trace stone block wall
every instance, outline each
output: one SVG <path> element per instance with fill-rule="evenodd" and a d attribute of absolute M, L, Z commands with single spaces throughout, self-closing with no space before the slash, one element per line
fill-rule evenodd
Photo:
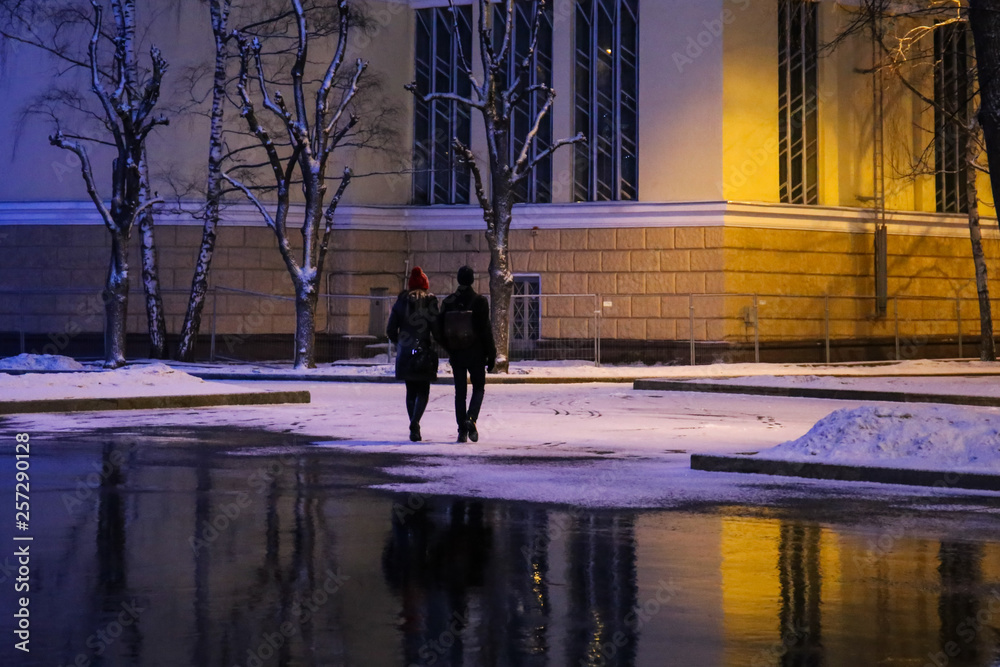
<path fill-rule="evenodd" d="M 978 334 L 978 313 L 968 239 L 957 237 L 889 235 L 889 294 L 899 296 L 882 318 L 874 315 L 871 233 L 708 227 L 569 229 L 516 229 L 510 239 L 514 273 L 539 275 L 543 295 L 540 306 L 543 339 L 583 339 L 595 336 L 622 341 L 689 340 L 752 344 L 756 317 L 761 341 L 821 340 L 828 329 L 833 339 L 889 338 L 898 331 L 912 340 L 959 333 L 972 338 Z M 323 333 L 356 336 L 378 335 L 409 268 L 418 265 L 429 275 L 432 291 L 442 297 L 454 290 L 456 269 L 467 263 L 477 271 L 476 289 L 487 294 L 489 254 L 482 231 L 382 231 L 335 230 L 321 291 L 342 296 L 321 298 L 316 328 Z M 102 331 L 100 295 L 110 244 L 104 228 L 94 225 L 52 226 L 11 225 L 0 228 L 4 248 L 11 249 L 0 268 L 0 330 L 61 334 Z M 270 298 L 224 290 L 206 304 L 203 332 L 208 334 L 213 313 L 217 333 L 230 335 L 291 334 L 294 324 L 292 286 L 270 230 L 263 227 L 221 226 L 211 275 L 214 286 L 286 298 Z M 160 226 L 158 230 L 160 272 L 170 333 L 180 330 L 201 231 L 198 226 Z M 130 332 L 143 333 L 146 327 L 138 252 L 131 252 Z M 1000 240 L 985 240 L 987 257 L 998 258 Z M 51 294 L 1 293 L 21 289 L 54 290 Z M 992 259 L 991 277 L 1000 269 Z M 373 303 L 371 294 L 385 295 Z"/>
<path fill-rule="evenodd" d="M 0 331 L 24 330 L 35 333 L 99 333 L 103 327 L 101 293 L 109 259 L 110 241 L 105 228 L 95 225 L 51 226 L 10 225 L 0 229 L 4 247 L 15 251 L 0 267 Z M 219 227 L 210 283 L 215 286 L 283 297 L 292 297 L 293 287 L 271 231 L 263 227 Z M 321 287 L 323 293 L 332 288 L 339 294 L 368 294 L 371 287 L 383 287 L 394 295 L 400 284 L 395 266 L 402 267 L 405 261 L 405 241 L 403 232 L 335 231 L 326 265 L 330 276 Z M 287 334 L 294 330 L 294 302 L 288 299 L 271 299 L 237 292 L 222 291 L 205 303 L 202 333 L 210 332 L 210 317 L 216 316 L 216 332 L 235 334 Z M 169 333 L 180 332 L 201 236 L 201 227 L 163 225 L 157 228 L 158 264 Z M 330 299 L 320 299 L 317 330 L 350 334 L 352 329 L 368 328 L 355 314 L 363 312 L 367 321 L 368 304 L 339 304 Z M 138 247 L 134 238 L 129 256 L 130 270 L 129 333 L 147 332 Z M 19 294 L 17 290 L 49 290 L 63 294 Z"/>

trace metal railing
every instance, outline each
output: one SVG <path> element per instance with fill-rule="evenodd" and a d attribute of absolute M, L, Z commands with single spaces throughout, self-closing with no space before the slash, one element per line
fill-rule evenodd
<path fill-rule="evenodd" d="M 744 294 L 519 294 L 511 300 L 511 360 L 583 360 L 598 364 L 632 362 L 685 364 L 748 361 L 835 361 L 959 357 L 978 352 L 979 328 L 978 300 L 973 296 L 929 297 L 898 295 L 889 297 L 885 317 L 877 317 L 875 297 L 842 295 Z M 102 356 L 105 313 L 99 289 L 38 289 L 0 290 L 0 356 L 28 352 L 86 357 Z M 287 361 L 293 357 L 295 298 L 218 286 L 209 291 L 204 311 L 199 359 L 239 361 Z M 391 363 L 393 352 L 385 337 L 385 327 L 395 296 L 320 294 L 316 314 L 318 361 L 353 360 L 359 363 Z M 131 356 L 145 356 L 140 342 L 147 329 L 142 291 L 131 291 L 128 324 Z M 180 329 L 188 299 L 186 290 L 164 290 L 163 299 L 168 330 L 175 335 Z M 996 301 L 992 312 L 1000 314 Z"/>

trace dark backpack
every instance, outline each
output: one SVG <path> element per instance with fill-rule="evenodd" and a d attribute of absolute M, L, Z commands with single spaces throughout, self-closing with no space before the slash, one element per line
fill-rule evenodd
<path fill-rule="evenodd" d="M 459 351 L 471 348 L 476 343 L 476 335 L 473 320 L 473 310 L 449 310 L 444 313 L 443 330 L 445 341 L 450 350 Z"/>

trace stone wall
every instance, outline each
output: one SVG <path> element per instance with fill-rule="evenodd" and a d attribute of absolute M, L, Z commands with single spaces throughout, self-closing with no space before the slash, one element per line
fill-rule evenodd
<path fill-rule="evenodd" d="M 519 229 L 511 233 L 514 272 L 540 277 L 542 339 L 584 339 L 593 337 L 599 325 L 601 338 L 623 341 L 689 340 L 710 341 L 749 344 L 753 340 L 755 315 L 761 341 L 818 340 L 829 330 L 833 339 L 885 338 L 895 335 L 897 310 L 902 333 L 913 338 L 956 335 L 959 308 L 964 336 L 978 334 L 978 314 L 968 240 L 957 237 L 894 235 L 889 236 L 889 293 L 900 297 L 881 318 L 874 313 L 871 234 L 850 232 L 680 226 L 659 228 Z M 322 292 L 346 297 L 321 299 L 317 327 L 321 333 L 355 336 L 378 335 L 409 268 L 418 264 L 429 275 L 432 292 L 442 296 L 454 290 L 456 268 L 468 263 L 477 270 L 477 290 L 487 294 L 489 254 L 482 231 L 408 231 L 339 230 L 334 233 Z M 9 254 L 0 269 L 0 290 L 53 290 L 51 294 L 0 294 L 0 331 L 65 334 L 102 331 L 100 293 L 108 255 L 108 237 L 103 228 L 95 225 L 11 225 L 0 227 L 0 235 Z M 214 259 L 212 283 L 222 289 L 206 306 L 204 334 L 214 313 L 216 332 L 224 335 L 291 334 L 293 326 L 292 286 L 270 230 L 263 227 L 222 226 Z M 201 232 L 198 226 L 164 225 L 158 228 L 160 270 L 170 333 L 179 332 Z M 144 333 L 145 318 L 137 252 L 132 251 L 129 331 Z M 1000 257 L 1000 239 L 985 240 L 987 257 Z M 991 277 L 999 274 L 996 262 L 991 262 Z M 384 294 L 374 306 L 370 295 Z M 268 298 L 242 291 L 287 298 Z"/>

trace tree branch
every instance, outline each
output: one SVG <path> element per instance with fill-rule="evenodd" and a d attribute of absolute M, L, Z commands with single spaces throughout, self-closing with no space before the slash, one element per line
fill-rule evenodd
<path fill-rule="evenodd" d="M 422 96 L 417 92 L 415 82 L 407 84 L 403 87 L 425 102 L 430 102 L 436 100 L 444 100 L 451 101 L 474 108 L 482 110 L 486 108 L 485 103 L 466 98 L 454 93 L 430 93 Z"/>
<path fill-rule="evenodd" d="M 485 191 L 482 174 L 476 161 L 474 153 L 458 139 L 454 138 L 452 144 L 460 163 L 468 168 L 472 173 L 475 185 L 475 192 L 478 200 L 483 211 L 484 218 L 487 224 L 487 228 L 492 231 L 493 227 L 492 214 L 492 205 Z"/>
<path fill-rule="evenodd" d="M 124 230 L 119 229 L 101 198 L 97 190 L 89 157 L 85 147 L 80 143 L 66 139 L 60 130 L 49 137 L 50 144 L 75 153 L 81 161 L 81 172 L 86 185 L 88 194 L 98 211 L 104 223 L 112 234 L 121 234 Z"/>
<path fill-rule="evenodd" d="M 325 138 L 332 130 L 343 111 L 345 104 L 343 99 L 334 118 L 328 123 L 326 119 L 329 95 L 335 77 L 342 65 L 346 49 L 348 26 L 348 12 L 346 0 L 338 0 L 337 4 L 339 13 L 338 38 L 337 46 L 316 95 L 316 111 L 315 124 L 317 129 L 321 129 Z M 352 88 L 356 91 L 357 80 L 363 70 L 362 61 L 358 59 L 358 68 L 352 81 Z"/>
<path fill-rule="evenodd" d="M 228 172 L 221 172 L 221 177 L 232 185 L 244 195 L 263 217 L 267 226 L 276 232 L 278 231 L 276 223 L 263 204 L 253 193 L 250 188 L 241 182 L 230 176 Z"/>
<path fill-rule="evenodd" d="M 336 112 L 324 129 L 324 135 L 329 136 L 340 120 L 347 107 L 358 92 L 358 82 L 361 76 L 367 67 L 367 63 L 357 58 L 355 72 L 351 80 L 347 90 L 344 94 Z M 352 125 L 358 121 L 353 115 L 349 125 Z"/>
<path fill-rule="evenodd" d="M 535 166 L 555 152 L 559 148 L 565 145 L 570 145 L 587 140 L 585 136 L 582 132 L 571 138 L 560 139 L 534 157 L 528 164 L 524 172 L 516 173 L 515 183 L 525 177 Z"/>

